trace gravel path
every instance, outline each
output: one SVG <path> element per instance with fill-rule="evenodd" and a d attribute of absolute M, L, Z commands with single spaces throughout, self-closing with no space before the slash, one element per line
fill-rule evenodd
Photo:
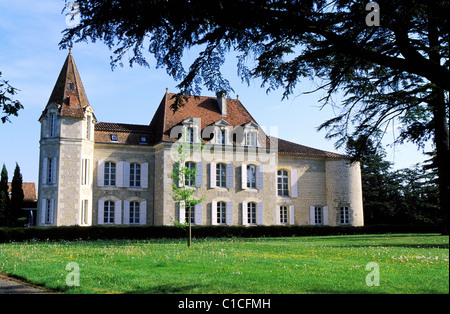
<path fill-rule="evenodd" d="M 21 282 L 19 280 L 5 276 L 5 275 L 0 274 L 0 294 L 46 294 L 51 293 L 47 291 L 33 286 L 29 284 Z"/>

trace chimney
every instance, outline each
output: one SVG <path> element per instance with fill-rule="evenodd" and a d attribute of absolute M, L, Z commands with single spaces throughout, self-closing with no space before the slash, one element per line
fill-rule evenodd
<path fill-rule="evenodd" d="M 222 116 L 227 116 L 226 105 L 226 91 L 222 90 L 216 94 L 217 96 L 217 101 L 222 114 Z"/>

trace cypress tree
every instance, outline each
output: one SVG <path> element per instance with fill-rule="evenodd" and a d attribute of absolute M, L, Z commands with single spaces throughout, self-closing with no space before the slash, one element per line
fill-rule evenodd
<path fill-rule="evenodd" d="M 22 209 L 23 202 L 24 196 L 23 188 L 22 184 L 23 184 L 22 176 L 20 172 L 20 167 L 16 162 L 16 167 L 14 173 L 11 185 L 11 192 L 10 211 L 9 216 L 11 217 L 10 224 L 12 226 L 20 226 L 19 219 L 23 216 Z"/>
<path fill-rule="evenodd" d="M 0 226 L 6 226 L 7 224 L 7 217 L 9 210 L 9 204 L 10 202 L 8 194 L 8 173 L 5 164 L 3 164 L 3 167 L 1 172 L 0 181 Z"/>

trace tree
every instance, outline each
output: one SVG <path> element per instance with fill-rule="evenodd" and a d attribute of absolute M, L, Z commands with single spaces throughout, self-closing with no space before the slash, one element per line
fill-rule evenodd
<path fill-rule="evenodd" d="M 16 166 L 11 184 L 11 190 L 10 211 L 9 215 L 11 218 L 11 226 L 20 226 L 19 219 L 23 216 L 22 209 L 23 201 L 24 197 L 23 184 L 22 176 L 20 172 L 20 167 L 16 162 Z"/>
<path fill-rule="evenodd" d="M 195 146 L 184 141 L 179 141 L 173 148 L 177 151 L 176 156 L 173 156 L 176 162 L 174 165 L 173 170 L 169 177 L 173 180 L 172 185 L 172 199 L 176 202 L 178 202 L 178 206 L 184 206 L 187 214 L 187 221 L 183 224 L 181 223 L 182 217 L 179 217 L 180 221 L 177 222 L 188 229 L 187 239 L 187 247 L 191 246 L 192 233 L 191 224 L 192 210 L 194 206 L 200 203 L 204 200 L 204 196 L 199 198 L 194 196 L 197 191 L 198 187 L 195 183 L 193 188 L 191 182 L 196 182 L 197 172 L 197 167 L 192 168 L 186 167 L 185 163 L 186 159 L 194 154 L 196 150 L 203 150 L 203 142 L 199 146 Z"/>
<path fill-rule="evenodd" d="M 2 74 L 0 71 L 0 109 L 3 115 L 4 116 L 0 116 L 0 120 L 4 123 L 8 121 L 10 122 L 9 116 L 13 115 L 14 116 L 18 116 L 19 110 L 23 109 L 23 105 L 19 101 L 12 98 L 17 92 L 17 89 L 9 85 L 8 81 L 1 79 Z"/>
<path fill-rule="evenodd" d="M 436 146 L 439 174 L 440 206 L 444 217 L 443 233 L 448 234 L 448 220 L 450 185 L 449 112 L 449 1 L 399 0 L 378 0 L 379 11 L 367 12 L 365 1 L 323 0 L 293 1 L 271 0 L 231 0 L 223 1 L 193 0 L 127 1 L 79 0 L 80 25 L 65 31 L 60 45 L 63 49 L 73 42 L 101 40 L 113 50 L 112 66 L 122 65 L 122 59 L 128 55 L 130 65 L 150 66 L 145 54 L 146 49 L 155 57 L 157 67 L 165 67 L 170 75 L 179 81 L 180 94 L 199 94 L 202 85 L 213 91 L 232 90 L 229 81 L 220 73 L 227 54 L 233 50 L 237 55 L 237 70 L 243 81 L 261 79 L 268 92 L 282 87 L 286 98 L 297 90 L 297 85 L 303 77 L 318 79 L 321 85 L 316 89 L 324 91 L 323 105 L 334 105 L 338 115 L 321 124 L 320 129 L 327 129 L 327 137 L 335 139 L 338 147 L 345 145 L 349 137 L 379 140 L 389 126 L 398 121 L 402 127 L 396 142 L 411 141 L 420 146 L 432 137 Z M 186 71 L 183 62 L 184 50 L 198 48 L 198 56 Z M 380 15 L 380 27 L 367 24 L 367 16 Z M 339 90 L 345 96 L 339 104 L 334 103 L 333 96 Z M 174 110 L 183 105 L 183 97 L 177 97 Z M 360 156 L 360 152 L 355 152 L 355 158 Z"/>
<path fill-rule="evenodd" d="M 1 172 L 0 183 L 0 226 L 6 226 L 7 224 L 7 220 L 9 209 L 9 205 L 10 201 L 8 193 L 8 173 L 5 164 L 3 164 L 3 167 Z"/>

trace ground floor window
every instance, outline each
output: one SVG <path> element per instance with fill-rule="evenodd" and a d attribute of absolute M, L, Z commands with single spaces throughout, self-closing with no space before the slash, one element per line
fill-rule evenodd
<path fill-rule="evenodd" d="M 315 207 L 314 213 L 315 225 L 322 225 L 323 223 L 323 211 L 321 207 Z"/>
<path fill-rule="evenodd" d="M 340 220 L 340 224 L 343 225 L 348 224 L 350 223 L 349 218 L 349 207 L 343 206 L 345 207 L 340 207 L 340 214 L 339 212 Z"/>
<path fill-rule="evenodd" d="M 256 203 L 248 203 L 247 206 L 247 212 L 248 220 L 248 224 L 256 224 Z"/>
<path fill-rule="evenodd" d="M 191 205 L 187 205 L 185 208 L 185 222 L 189 222 L 189 211 L 190 213 L 190 223 L 193 224 L 195 223 L 195 207 Z"/>
<path fill-rule="evenodd" d="M 140 222 L 139 218 L 140 216 L 140 203 L 135 201 L 131 202 L 130 203 L 130 208 L 129 223 L 132 224 L 139 224 Z"/>
<path fill-rule="evenodd" d="M 288 212 L 288 207 L 286 206 L 280 206 L 280 223 L 283 224 L 287 224 L 288 220 L 287 214 Z"/>
<path fill-rule="evenodd" d="M 226 224 L 226 203 L 224 202 L 218 202 L 217 205 L 217 224 Z"/>
<path fill-rule="evenodd" d="M 113 201 L 105 201 L 104 204 L 104 224 L 114 224 L 114 210 L 115 210 Z"/>

